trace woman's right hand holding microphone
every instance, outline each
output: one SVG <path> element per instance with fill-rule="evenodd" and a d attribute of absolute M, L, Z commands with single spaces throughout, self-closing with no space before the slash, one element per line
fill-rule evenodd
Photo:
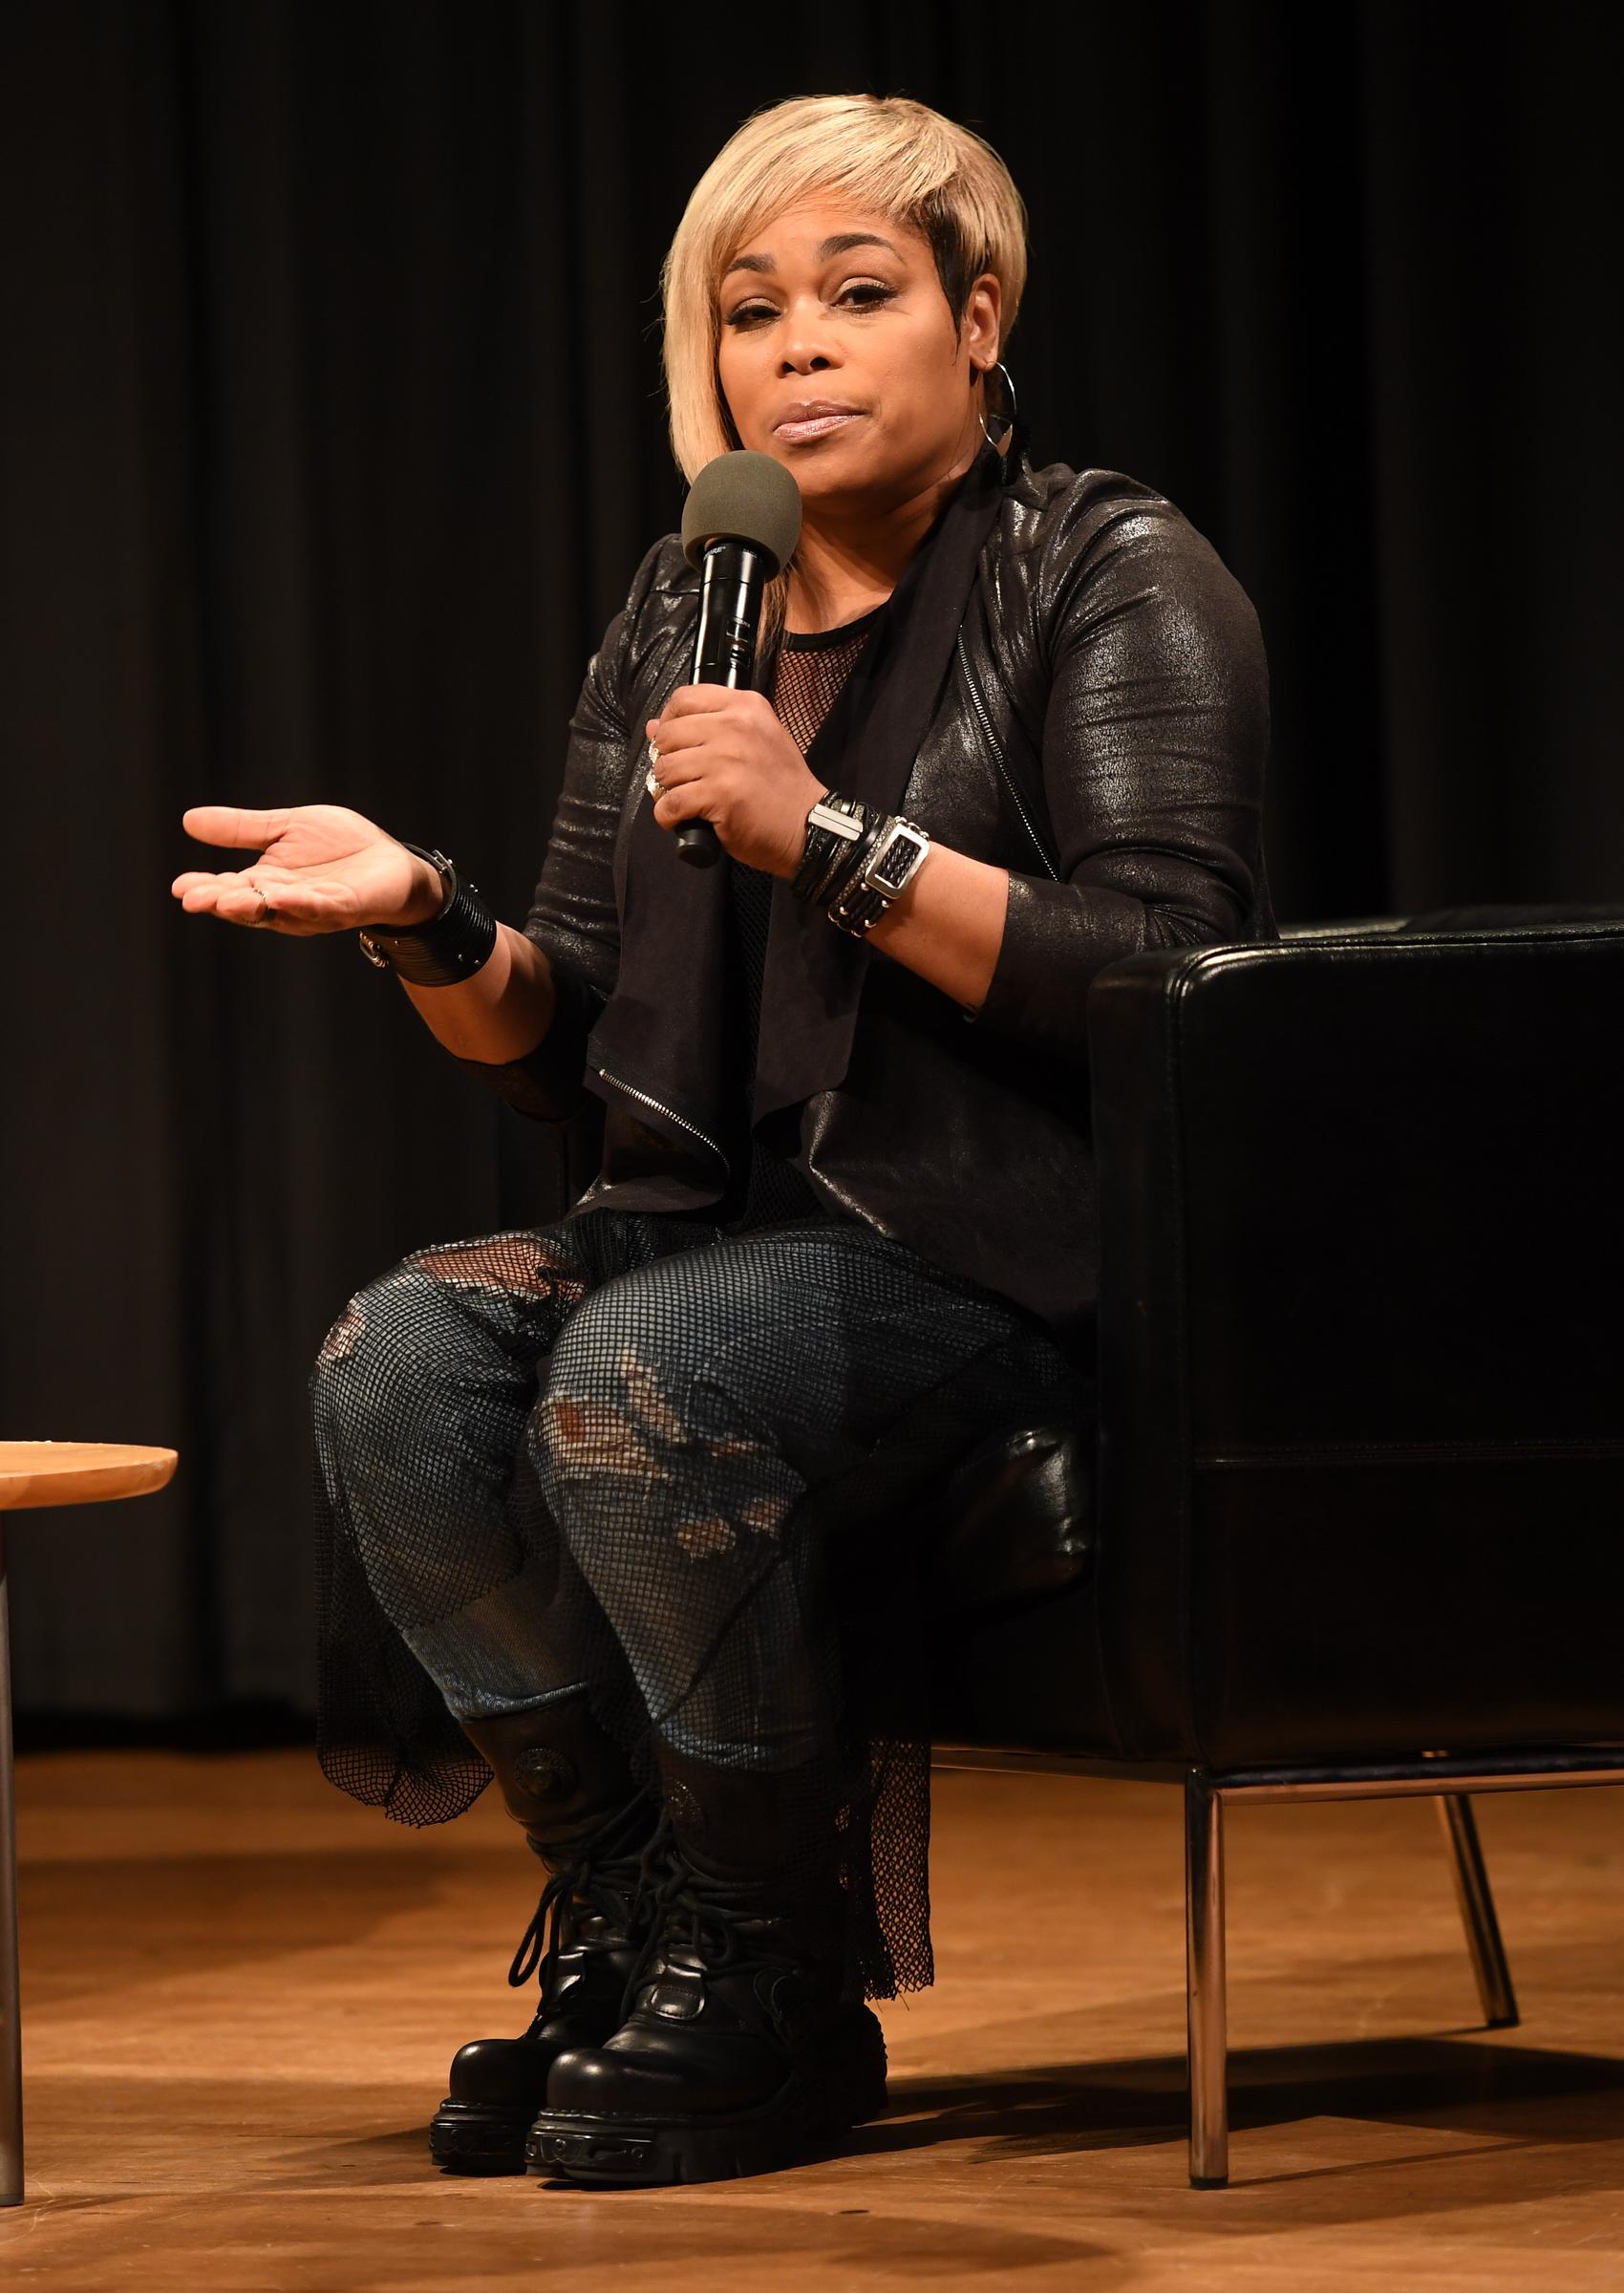
<path fill-rule="evenodd" d="M 303 937 L 367 927 L 404 932 L 436 916 L 444 902 L 444 889 L 437 869 L 360 814 L 342 806 L 312 804 L 264 810 L 208 804 L 187 808 L 181 822 L 188 836 L 205 845 L 255 850 L 259 855 L 247 868 L 216 872 L 187 870 L 175 877 L 171 890 L 187 912 L 211 913 L 227 922 Z"/>

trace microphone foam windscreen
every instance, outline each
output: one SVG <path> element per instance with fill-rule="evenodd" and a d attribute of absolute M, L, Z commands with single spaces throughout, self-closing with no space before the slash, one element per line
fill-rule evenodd
<path fill-rule="evenodd" d="M 766 453 L 739 449 L 716 457 L 700 470 L 686 500 L 682 523 L 682 538 L 688 562 L 697 568 L 706 545 L 721 538 L 745 542 L 771 558 L 773 573 L 780 570 L 796 546 L 801 524 L 801 499 L 789 469 Z"/>

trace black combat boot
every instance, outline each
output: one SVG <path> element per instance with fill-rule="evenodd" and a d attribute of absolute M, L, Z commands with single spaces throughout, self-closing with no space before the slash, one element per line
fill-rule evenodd
<path fill-rule="evenodd" d="M 630 2013 L 608 2042 L 559 2054 L 525 2150 L 531 2172 L 599 2184 L 694 2182 L 757 2174 L 789 2162 L 806 2137 L 836 2135 L 885 2107 L 886 2054 L 877 2018 L 846 1994 L 844 1897 L 835 1871 L 833 1813 L 828 1814 L 829 1847 L 820 1870 L 808 1867 L 810 1792 L 804 1773 L 759 1774 L 715 1769 L 661 1752 L 669 1846 Z"/>
<path fill-rule="evenodd" d="M 493 1769 L 508 1811 L 524 1825 L 529 1845 L 551 1874 L 508 1973 L 515 1988 L 540 1974 L 540 2005 L 521 2037 L 473 2040 L 459 2049 L 450 2068 L 450 2092 L 431 2125 L 431 2155 L 448 2172 L 485 2175 L 524 2172 L 525 2139 L 555 2058 L 567 2049 L 602 2043 L 619 2025 L 628 1982 L 646 1935 L 638 1923 L 645 1851 L 654 1825 L 654 1794 L 636 1788 L 624 1754 L 596 1724 L 583 1694 L 555 1704 L 461 1725 Z"/>

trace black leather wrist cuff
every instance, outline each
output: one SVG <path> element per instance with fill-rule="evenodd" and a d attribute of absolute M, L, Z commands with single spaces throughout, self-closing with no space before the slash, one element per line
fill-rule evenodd
<path fill-rule="evenodd" d="M 864 833 L 856 842 L 844 847 L 837 867 L 820 889 L 819 899 L 831 920 L 844 925 L 844 920 L 834 913 L 848 888 L 855 885 L 881 839 L 893 824 L 891 818 L 879 811 L 867 816 Z"/>
<path fill-rule="evenodd" d="M 459 878 L 455 866 L 444 854 L 399 838 L 403 847 L 430 863 L 451 884 L 445 903 L 436 916 L 402 932 L 369 927 L 358 933 L 362 952 L 376 968 L 391 969 L 413 984 L 430 986 L 457 985 L 481 969 L 494 951 L 498 932 L 495 917 L 476 886 Z"/>
<path fill-rule="evenodd" d="M 809 813 L 801 860 L 790 887 L 795 897 L 810 902 L 820 901 L 844 854 L 852 847 L 850 840 L 813 820 Z M 862 825 L 867 819 L 866 806 L 833 790 L 819 801 L 826 809 L 842 814 Z"/>

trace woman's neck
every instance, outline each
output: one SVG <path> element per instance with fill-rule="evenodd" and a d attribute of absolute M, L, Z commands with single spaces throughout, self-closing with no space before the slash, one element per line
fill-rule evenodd
<path fill-rule="evenodd" d="M 929 514 L 908 529 L 889 526 L 881 534 L 869 527 L 857 531 L 823 528 L 803 524 L 791 572 L 786 626 L 796 633 L 811 633 L 839 627 L 876 608 L 888 598 L 931 522 Z"/>
<path fill-rule="evenodd" d="M 950 494 L 961 483 L 971 462 L 876 518 L 870 511 L 846 520 L 834 513 L 806 515 L 791 568 L 786 626 L 794 634 L 812 633 L 837 628 L 876 608 L 888 598 Z"/>

